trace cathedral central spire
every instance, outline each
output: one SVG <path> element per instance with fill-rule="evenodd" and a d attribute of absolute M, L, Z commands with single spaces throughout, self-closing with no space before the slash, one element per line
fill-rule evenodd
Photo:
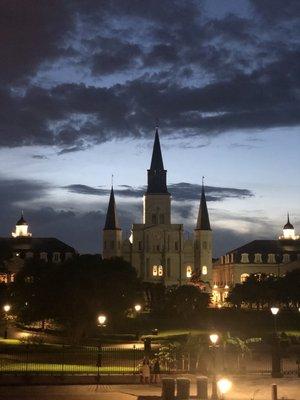
<path fill-rule="evenodd" d="M 167 179 L 167 172 L 164 168 L 162 155 L 159 138 L 158 127 L 156 127 L 155 137 L 153 149 L 150 169 L 148 169 L 148 181 L 147 194 L 169 194 L 167 188 L 166 177 Z"/>
<path fill-rule="evenodd" d="M 154 143 L 152 156 L 150 169 L 153 170 L 160 170 L 160 171 L 164 170 L 164 168 L 161 150 L 159 136 L 158 131 L 158 127 L 156 127 L 155 138 Z"/>

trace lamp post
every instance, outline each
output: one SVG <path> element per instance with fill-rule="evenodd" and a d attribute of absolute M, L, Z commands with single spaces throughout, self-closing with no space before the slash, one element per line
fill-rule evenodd
<path fill-rule="evenodd" d="M 3 307 L 4 312 L 5 314 L 4 316 L 5 322 L 4 339 L 7 339 L 8 337 L 8 322 L 9 318 L 8 314 L 11 309 L 11 306 L 9 304 L 5 304 Z"/>
<path fill-rule="evenodd" d="M 209 336 L 209 337 L 211 344 L 212 351 L 213 365 L 213 372 L 212 387 L 211 400 L 218 400 L 217 384 L 216 379 L 216 353 L 217 343 L 219 339 L 219 335 L 215 333 L 214 333 Z"/>
<path fill-rule="evenodd" d="M 221 399 L 224 400 L 225 400 L 225 394 L 228 393 L 232 386 L 232 382 L 229 380 L 225 378 L 221 378 L 217 383 L 218 388 L 220 393 L 221 393 Z"/>
<path fill-rule="evenodd" d="M 106 327 L 106 323 L 107 319 L 106 315 L 102 314 L 100 314 L 97 318 L 98 324 L 97 324 L 100 328 L 101 329 L 100 342 L 98 347 L 97 364 L 97 388 L 100 381 L 100 368 L 102 365 L 102 329 Z"/>
<path fill-rule="evenodd" d="M 272 359 L 272 377 L 277 378 L 279 378 L 283 376 L 281 370 L 281 359 L 279 349 L 279 345 L 277 327 L 277 316 L 279 312 L 279 308 L 274 306 L 270 309 L 273 316 L 273 324 L 274 322 L 273 328 Z"/>

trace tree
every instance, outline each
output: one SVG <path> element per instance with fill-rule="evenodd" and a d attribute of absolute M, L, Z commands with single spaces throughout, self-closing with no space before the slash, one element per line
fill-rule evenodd
<path fill-rule="evenodd" d="M 85 255 L 69 259 L 65 263 L 57 264 L 44 263 L 32 261 L 28 263 L 18 275 L 13 289 L 15 298 L 18 305 L 20 319 L 25 322 L 51 318 L 63 325 L 68 332 L 76 339 L 83 337 L 93 330 L 97 322 L 97 314 L 102 313 L 107 314 L 110 326 L 117 322 L 124 317 L 125 313 L 134 303 L 142 290 L 134 268 L 128 263 L 121 259 L 101 260 L 100 256 Z"/>
<path fill-rule="evenodd" d="M 210 300 L 210 294 L 203 292 L 197 287 L 193 285 L 184 285 L 170 288 L 167 297 L 167 309 L 170 315 L 175 314 L 186 320 L 195 315 L 204 309 L 208 307 Z"/>

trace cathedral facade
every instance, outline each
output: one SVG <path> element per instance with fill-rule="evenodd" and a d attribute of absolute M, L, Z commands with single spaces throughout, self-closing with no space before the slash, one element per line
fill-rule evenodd
<path fill-rule="evenodd" d="M 136 270 L 139 277 L 145 282 L 163 282 L 167 285 L 177 284 L 181 285 L 187 283 L 195 270 L 201 271 L 202 280 L 210 283 L 212 278 L 212 235 L 203 184 L 200 202 L 198 217 L 195 223 L 194 235 L 192 239 L 185 239 L 183 224 L 172 224 L 171 195 L 168 190 L 167 181 L 167 171 L 164 167 L 158 130 L 156 128 L 151 164 L 147 172 L 147 189 L 143 197 L 143 214 L 141 223 L 133 223 L 130 237 L 123 240 L 122 230 L 118 223 L 115 198 L 113 188 L 111 190 L 103 234 L 103 258 L 121 257 L 131 263 Z"/>

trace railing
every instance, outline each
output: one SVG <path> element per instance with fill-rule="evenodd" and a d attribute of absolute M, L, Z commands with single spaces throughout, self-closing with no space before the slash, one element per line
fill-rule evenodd
<path fill-rule="evenodd" d="M 5 374 L 53 374 L 57 375 L 72 374 L 134 374 L 139 372 L 140 365 L 144 357 L 144 350 L 134 348 L 130 349 L 115 348 L 102 346 L 96 347 L 91 347 L 81 346 L 79 347 L 55 345 L 36 345 L 27 344 L 15 346 L 0 346 L 0 373 Z"/>

